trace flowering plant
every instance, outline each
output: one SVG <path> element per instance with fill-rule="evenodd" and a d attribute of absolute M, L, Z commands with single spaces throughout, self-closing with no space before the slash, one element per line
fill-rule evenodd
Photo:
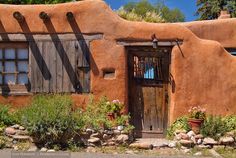
<path fill-rule="evenodd" d="M 106 103 L 108 112 L 114 113 L 118 113 L 122 110 L 123 106 L 123 104 L 118 100 L 113 100 L 112 102 L 108 102 Z"/>
<path fill-rule="evenodd" d="M 193 106 L 195 107 L 191 107 L 188 111 L 190 113 L 189 116 L 190 118 L 197 119 L 203 119 L 203 121 L 206 117 L 206 109 L 204 108 L 199 107 L 201 106 Z"/>

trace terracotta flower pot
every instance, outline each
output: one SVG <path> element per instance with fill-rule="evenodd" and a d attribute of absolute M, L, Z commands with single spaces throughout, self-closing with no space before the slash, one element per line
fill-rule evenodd
<path fill-rule="evenodd" d="M 200 129 L 202 124 L 204 121 L 203 119 L 198 119 L 190 118 L 189 120 L 188 118 L 188 123 L 192 130 L 195 134 L 199 134 L 200 133 Z"/>

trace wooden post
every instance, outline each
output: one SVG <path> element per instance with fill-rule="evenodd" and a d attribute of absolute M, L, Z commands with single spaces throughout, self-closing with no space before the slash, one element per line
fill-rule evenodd
<path fill-rule="evenodd" d="M 17 11 L 13 13 L 13 17 L 19 22 L 21 23 L 25 20 L 24 16 L 19 12 Z"/>
<path fill-rule="evenodd" d="M 43 12 L 40 12 L 39 16 L 43 21 L 47 21 L 50 17 L 49 16 L 46 12 L 42 11 Z"/>
<path fill-rule="evenodd" d="M 66 15 L 68 20 L 71 21 L 74 19 L 74 16 L 72 12 L 67 12 Z"/>

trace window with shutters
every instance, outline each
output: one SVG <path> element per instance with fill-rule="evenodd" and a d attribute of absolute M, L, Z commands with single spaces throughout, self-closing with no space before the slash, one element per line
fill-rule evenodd
<path fill-rule="evenodd" d="M 16 91 L 19 91 L 26 90 L 26 86 L 27 86 L 29 82 L 28 77 L 28 69 L 29 57 L 28 48 L 27 44 L 23 43 L 1 43 L 0 46 L 0 83 L 2 91 L 6 90 L 10 91 L 11 88 L 13 92 L 15 87 L 19 90 Z"/>

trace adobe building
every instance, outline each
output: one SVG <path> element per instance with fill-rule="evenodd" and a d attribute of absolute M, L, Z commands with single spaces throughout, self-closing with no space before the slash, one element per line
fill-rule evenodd
<path fill-rule="evenodd" d="M 126 111 L 131 113 L 131 122 L 143 136 L 163 134 L 169 124 L 182 115 L 187 114 L 189 107 L 199 105 L 207 109 L 207 114 L 222 115 L 236 114 L 236 57 L 234 56 L 236 45 L 236 19 L 223 19 L 174 24 L 166 23 L 158 24 L 142 22 L 132 22 L 124 20 L 117 15 L 102 0 L 87 0 L 85 1 L 53 5 L 0 5 L 0 82 L 1 93 L 0 102 L 21 106 L 29 103 L 33 95 L 40 93 L 70 93 L 76 105 L 80 106 L 87 103 L 90 93 L 97 98 L 106 95 L 110 100 L 118 99 L 126 104 Z"/>

